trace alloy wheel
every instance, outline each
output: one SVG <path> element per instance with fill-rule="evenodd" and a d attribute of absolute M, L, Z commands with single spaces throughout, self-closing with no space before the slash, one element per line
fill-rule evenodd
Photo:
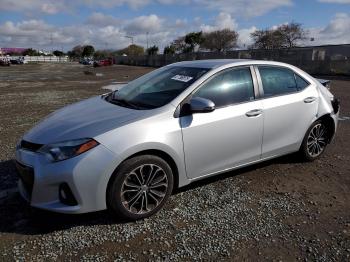
<path fill-rule="evenodd" d="M 123 183 L 121 193 L 121 197 L 123 206 L 130 212 L 134 214 L 145 214 L 150 212 L 160 205 L 164 199 L 166 195 L 168 187 L 168 179 L 167 175 L 164 170 L 160 167 L 156 165 L 152 164 L 145 164 L 136 168 L 127 175 Z"/>
<path fill-rule="evenodd" d="M 307 139 L 307 150 L 309 155 L 314 158 L 318 156 L 323 152 L 325 148 L 327 143 L 326 140 L 326 127 L 321 123 L 319 123 L 314 126 L 311 130 Z"/>

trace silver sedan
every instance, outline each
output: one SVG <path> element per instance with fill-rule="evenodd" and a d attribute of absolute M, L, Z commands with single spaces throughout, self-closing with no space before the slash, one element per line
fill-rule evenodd
<path fill-rule="evenodd" d="M 82 213 L 108 209 L 114 212 L 117 216 L 133 220 L 148 217 L 161 209 L 175 188 L 183 187 L 191 182 L 231 170 L 298 151 L 303 159 L 311 161 L 319 157 L 336 133 L 340 102 L 319 81 L 294 66 L 276 62 L 245 60 L 204 60 L 177 63 L 158 69 L 131 82 L 119 90 L 74 104 L 54 112 L 23 136 L 16 148 L 16 162 L 20 178 L 19 187 L 21 194 L 32 206 L 62 213 Z"/>

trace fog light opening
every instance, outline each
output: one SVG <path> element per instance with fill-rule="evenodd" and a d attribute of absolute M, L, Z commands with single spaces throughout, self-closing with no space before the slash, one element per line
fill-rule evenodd
<path fill-rule="evenodd" d="M 67 183 L 61 183 L 59 187 L 59 198 L 60 202 L 66 205 L 73 206 L 77 205 L 78 204 L 70 188 Z"/>

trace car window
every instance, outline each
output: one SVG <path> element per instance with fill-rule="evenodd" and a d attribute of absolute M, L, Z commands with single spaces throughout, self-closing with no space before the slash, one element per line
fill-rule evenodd
<path fill-rule="evenodd" d="M 110 102 L 120 103 L 137 106 L 138 108 L 145 109 L 151 109 L 160 107 L 170 102 L 202 76 L 207 73 L 210 69 L 205 68 L 170 66 L 171 67 L 166 67 L 156 70 L 137 79 L 131 82 L 118 91 L 114 92 L 112 96 L 109 99 Z"/>
<path fill-rule="evenodd" d="M 259 71 L 261 78 L 263 86 L 264 96 L 267 97 L 286 94 L 296 92 L 298 91 L 297 83 L 296 82 L 294 71 L 286 68 L 277 67 L 259 66 Z"/>
<path fill-rule="evenodd" d="M 254 100 L 254 88 L 250 68 L 246 68 L 230 69 L 219 73 L 212 78 L 200 87 L 199 91 L 196 91 L 193 97 L 200 97 L 208 99 L 214 102 L 216 107 L 221 107 L 226 106 L 232 104 L 244 102 Z"/>
<path fill-rule="evenodd" d="M 299 76 L 300 75 L 295 74 L 295 77 L 298 90 L 302 90 L 306 88 L 306 87 L 310 85 L 310 83 L 306 81 L 306 80 Z"/>

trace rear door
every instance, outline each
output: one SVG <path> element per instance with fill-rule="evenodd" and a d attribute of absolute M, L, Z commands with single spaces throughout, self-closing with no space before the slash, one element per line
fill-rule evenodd
<path fill-rule="evenodd" d="M 195 178 L 219 172 L 242 164 L 260 159 L 261 151 L 263 126 L 262 109 L 262 101 L 255 101 L 254 83 L 251 72 L 254 68 L 246 67 L 242 67 L 221 71 L 208 80 L 194 93 L 192 97 L 200 97 L 209 99 L 215 103 L 216 109 L 212 113 L 194 114 L 181 117 L 180 121 L 182 129 L 186 168 L 188 177 Z"/>
<path fill-rule="evenodd" d="M 262 158 L 270 157 L 288 153 L 298 150 L 304 136 L 309 127 L 317 114 L 318 94 L 316 87 L 312 84 L 308 82 L 292 70 L 286 67 L 272 66 L 258 66 L 257 73 L 260 85 L 262 86 L 263 92 L 264 129 L 262 151 Z"/>

